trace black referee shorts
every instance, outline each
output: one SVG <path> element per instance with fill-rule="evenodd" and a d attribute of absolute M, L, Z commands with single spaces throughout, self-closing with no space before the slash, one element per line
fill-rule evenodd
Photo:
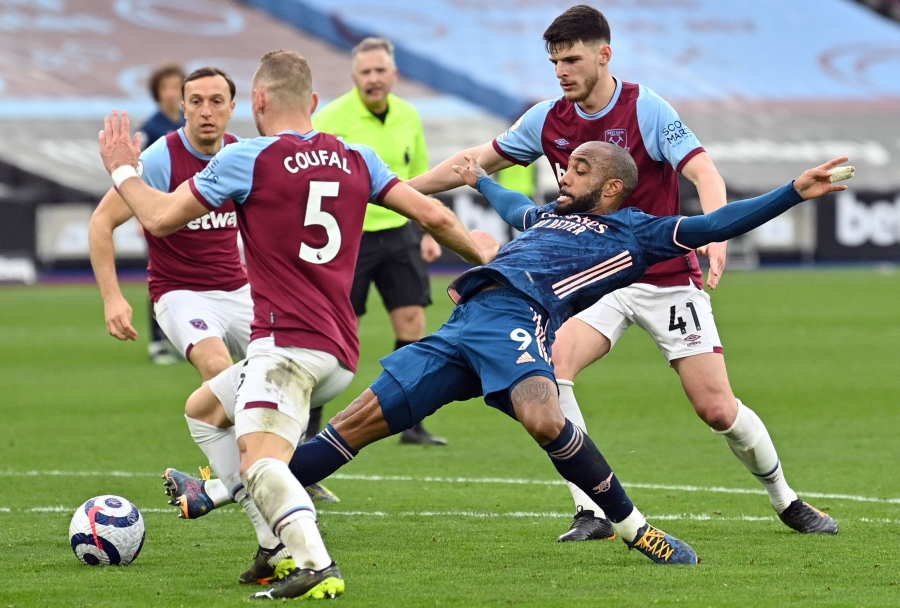
<path fill-rule="evenodd" d="M 421 257 L 421 231 L 412 221 L 401 227 L 380 231 L 363 233 L 351 294 L 351 300 L 356 317 L 364 315 L 370 284 L 374 282 L 388 312 L 404 306 L 426 306 L 431 304 L 431 297 L 427 265 Z"/>

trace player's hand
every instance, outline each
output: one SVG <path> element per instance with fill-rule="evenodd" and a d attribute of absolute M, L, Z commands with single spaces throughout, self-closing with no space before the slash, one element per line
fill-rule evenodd
<path fill-rule="evenodd" d="M 124 297 L 119 295 L 104 303 L 104 309 L 107 329 L 110 335 L 120 340 L 124 341 L 128 340 L 135 341 L 139 335 L 132 325 L 132 308 Z"/>
<path fill-rule="evenodd" d="M 482 265 L 487 264 L 492 261 L 497 254 L 500 248 L 499 242 L 492 236 L 486 232 L 479 230 L 472 230 L 471 237 L 481 253 L 482 261 Z"/>
<path fill-rule="evenodd" d="M 118 112 L 114 109 L 110 116 L 104 118 L 104 129 L 99 132 L 100 152 L 104 165 L 110 174 L 117 168 L 126 165 L 137 167 L 140 156 L 140 133 L 136 133 L 132 139 L 130 135 L 130 122 L 127 111 L 123 111 L 120 119 Z"/>
<path fill-rule="evenodd" d="M 727 242 L 721 242 L 711 243 L 697 249 L 698 253 L 708 257 L 710 262 L 710 266 L 707 277 L 707 285 L 710 289 L 715 290 L 718 284 L 726 264 L 726 254 Z"/>
<path fill-rule="evenodd" d="M 840 157 L 831 160 L 815 168 L 805 171 L 801 176 L 794 180 L 794 189 L 806 200 L 813 199 L 828 193 L 846 190 L 847 186 L 831 182 L 832 170 L 836 166 L 848 161 L 849 157 Z"/>
<path fill-rule="evenodd" d="M 452 165 L 452 169 L 463 178 L 467 185 L 474 188 L 478 179 L 487 175 L 485 171 L 478 163 L 474 156 L 466 155 L 464 157 L 467 162 L 467 166 L 463 167 L 459 165 Z"/>
<path fill-rule="evenodd" d="M 427 263 L 431 263 L 441 257 L 442 253 L 442 248 L 432 236 L 426 233 L 421 240 L 421 258 Z"/>

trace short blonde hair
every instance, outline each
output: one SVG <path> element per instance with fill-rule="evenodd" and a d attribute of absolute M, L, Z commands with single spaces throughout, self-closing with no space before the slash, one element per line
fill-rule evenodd
<path fill-rule="evenodd" d="M 394 46 L 388 39 L 376 37 L 367 37 L 357 44 L 351 51 L 351 57 L 355 59 L 358 54 L 378 49 L 383 50 L 388 54 L 392 62 L 395 60 L 394 53 Z"/>
<path fill-rule="evenodd" d="M 254 89 L 263 84 L 267 92 L 285 103 L 292 104 L 308 104 L 312 94 L 312 73 L 309 64 L 305 58 L 298 53 L 287 50 L 275 50 L 267 53 L 262 57 L 253 79 Z"/>

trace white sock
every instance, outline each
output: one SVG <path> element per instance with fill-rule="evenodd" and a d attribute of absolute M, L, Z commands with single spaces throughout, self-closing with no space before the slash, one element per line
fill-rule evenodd
<path fill-rule="evenodd" d="M 635 507 L 630 515 L 624 520 L 618 523 L 611 522 L 613 528 L 618 536 L 629 543 L 633 543 L 636 539 L 638 530 L 648 523 L 642 513 Z"/>
<path fill-rule="evenodd" d="M 232 486 L 227 483 L 231 479 L 235 479 L 240 482 L 239 470 L 240 466 L 240 458 L 233 427 L 223 429 L 195 419 L 185 416 L 190 433 L 195 442 L 205 454 L 213 470 L 220 480 L 208 480 L 204 485 L 204 489 L 217 507 L 233 503 L 232 494 Z"/>
<path fill-rule="evenodd" d="M 574 383 L 569 380 L 557 380 L 559 391 L 559 404 L 564 416 L 576 426 L 586 431 L 586 425 L 574 394 Z M 591 498 L 573 483 L 566 482 L 576 506 L 576 510 L 593 511 L 595 517 L 606 518 L 605 513 Z"/>
<path fill-rule="evenodd" d="M 248 516 L 254 528 L 260 546 L 267 549 L 273 549 L 281 542 L 273 533 L 244 487 L 240 477 L 240 458 L 233 427 L 223 429 L 186 416 L 191 436 L 207 457 L 213 470 L 219 478 L 206 481 L 203 489 L 213 501 L 217 508 L 235 502 L 239 502 Z"/>
<path fill-rule="evenodd" d="M 298 568 L 324 569 L 332 562 L 317 527 L 313 503 L 304 489 L 290 471 L 287 464 L 279 460 L 271 458 L 262 458 L 252 465 L 244 476 L 245 486 L 265 519 L 292 555 Z"/>
<path fill-rule="evenodd" d="M 797 495 L 789 486 L 784 478 L 782 468 L 773 443 L 763 422 L 754 411 L 747 407 L 738 399 L 738 413 L 732 426 L 724 431 L 712 431 L 723 436 L 732 452 L 761 483 L 769 495 L 770 502 L 777 512 L 781 512 L 792 502 L 797 499 Z"/>
<path fill-rule="evenodd" d="M 258 539 L 259 546 L 268 549 L 273 549 L 278 546 L 281 542 L 277 536 L 273 533 L 268 524 L 244 486 L 240 484 L 234 494 L 234 498 L 243 508 L 252 523 Z"/>
<path fill-rule="evenodd" d="M 216 478 L 205 480 L 204 490 L 214 503 L 217 508 L 236 502 L 233 498 L 227 484 L 222 479 Z"/>

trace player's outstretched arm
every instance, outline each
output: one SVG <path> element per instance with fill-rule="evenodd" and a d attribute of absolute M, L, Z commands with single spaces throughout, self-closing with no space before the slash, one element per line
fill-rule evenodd
<path fill-rule="evenodd" d="M 101 157 L 117 188 L 120 196 L 145 228 L 154 236 L 163 237 L 176 231 L 192 220 L 205 215 L 208 211 L 194 196 L 187 182 L 183 183 L 173 193 L 163 193 L 150 187 L 137 177 L 136 167 L 140 156 L 140 135 L 130 136 L 130 122 L 127 112 L 122 112 L 121 121 L 116 110 L 104 120 L 104 128 L 99 134 Z"/>
<path fill-rule="evenodd" d="M 475 158 L 478 162 L 489 174 L 512 166 L 514 163 L 499 155 L 493 147 L 492 141 L 480 146 L 462 151 L 442 162 L 429 171 L 405 182 L 411 187 L 424 194 L 432 194 L 446 191 L 466 184 L 459 174 L 453 170 L 454 165 L 467 165 L 466 157 Z"/>
<path fill-rule="evenodd" d="M 737 201 L 707 215 L 682 218 L 676 230 L 675 241 L 680 245 L 687 248 L 696 248 L 711 242 L 720 242 L 748 232 L 774 218 L 803 201 L 813 199 L 828 193 L 846 190 L 847 186 L 833 183 L 832 180 L 846 179 L 852 176 L 853 168 L 833 169 L 838 165 L 847 161 L 848 157 L 840 157 L 805 172 L 790 184 L 758 197 L 741 201 Z"/>
<path fill-rule="evenodd" d="M 382 202 L 384 206 L 416 222 L 440 244 L 452 250 L 469 262 L 481 266 L 491 261 L 499 249 L 499 243 L 485 232 L 476 230 L 470 234 L 452 211 L 436 200 L 425 196 L 401 182 L 389 190 Z"/>
<path fill-rule="evenodd" d="M 121 292 L 116 273 L 113 231 L 134 215 L 118 195 L 115 189 L 110 189 L 93 213 L 89 225 L 89 243 L 91 263 L 104 305 L 105 321 L 109 334 L 120 340 L 137 340 L 138 334 L 132 325 L 132 309 Z"/>
<path fill-rule="evenodd" d="M 504 221 L 519 230 L 525 230 L 524 217 L 526 212 L 534 206 L 534 202 L 528 197 L 523 194 L 504 188 L 489 178 L 486 171 L 475 158 L 469 155 L 464 155 L 466 166 L 453 165 L 453 170 L 463 179 L 466 184 L 482 193 Z"/>

